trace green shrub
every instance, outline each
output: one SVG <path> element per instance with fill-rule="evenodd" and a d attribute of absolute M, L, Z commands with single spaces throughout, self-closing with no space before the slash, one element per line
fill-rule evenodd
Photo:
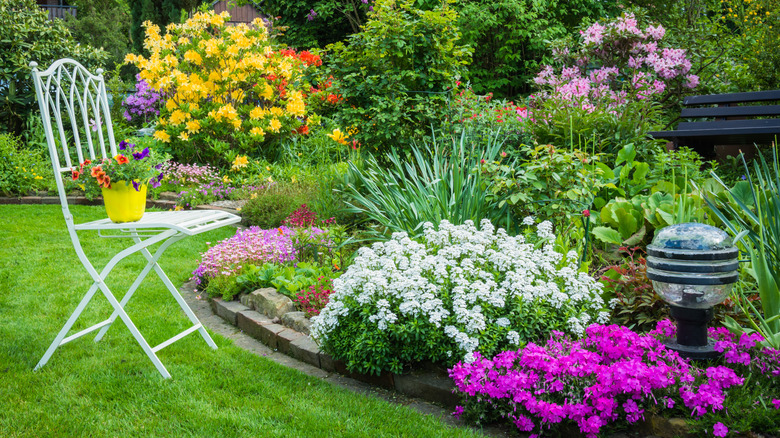
<path fill-rule="evenodd" d="M 0 134 L 0 195 L 7 196 L 26 196 L 30 191 L 41 190 L 47 190 L 53 183 L 51 175 L 51 165 L 41 150 L 23 147 L 19 139 L 11 134 Z"/>
<path fill-rule="evenodd" d="M 264 229 L 279 227 L 284 219 L 312 197 L 313 189 L 309 184 L 299 183 L 278 182 L 265 189 L 254 192 L 241 211 L 245 224 L 252 226 L 257 226 Z"/>
<path fill-rule="evenodd" d="M 342 96 L 343 102 L 333 117 L 342 129 L 352 128 L 358 131 L 355 136 L 364 147 L 383 150 L 397 146 L 405 146 L 411 138 L 429 136 L 432 124 L 438 126 L 452 86 L 466 71 L 470 48 L 459 44 L 460 34 L 456 25 L 457 13 L 451 6 L 452 0 L 446 0 L 432 10 L 420 10 L 414 0 L 378 0 L 362 32 L 350 36 L 347 43 L 338 43 L 328 46 L 328 55 L 323 58 L 325 64 L 321 83 L 333 76 L 332 93 Z"/>
<path fill-rule="evenodd" d="M 0 0 L 0 49 L 0 127 L 0 131 L 21 134 L 25 121 L 32 110 L 38 108 L 31 78 L 29 63 L 33 61 L 37 62 L 40 68 L 46 68 L 55 60 L 66 57 L 75 59 L 83 64 L 91 71 L 101 67 L 108 55 L 104 50 L 77 44 L 66 27 L 63 20 L 49 20 L 47 12 L 40 8 L 34 0 Z"/>

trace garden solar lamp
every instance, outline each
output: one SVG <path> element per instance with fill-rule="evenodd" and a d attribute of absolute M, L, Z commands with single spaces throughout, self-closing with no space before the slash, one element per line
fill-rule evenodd
<path fill-rule="evenodd" d="M 707 325 L 713 316 L 713 306 L 721 302 L 730 294 L 732 286 L 738 279 L 738 250 L 727 233 L 710 225 L 695 223 L 685 223 L 674 225 L 661 229 L 647 249 L 647 277 L 652 281 L 654 290 L 669 304 L 671 317 L 677 322 L 677 341 L 668 343 L 668 347 L 676 351 L 683 357 L 694 359 L 708 359 L 717 357 L 719 353 L 715 351 L 707 336 Z"/>

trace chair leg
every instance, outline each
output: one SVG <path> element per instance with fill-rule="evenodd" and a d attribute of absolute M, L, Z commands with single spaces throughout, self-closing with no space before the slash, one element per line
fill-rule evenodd
<path fill-rule="evenodd" d="M 154 269 L 160 278 L 169 290 L 172 295 L 193 325 L 199 325 L 198 331 L 206 343 L 213 349 L 217 349 L 217 346 L 192 310 L 181 295 L 178 289 L 172 283 L 166 274 L 162 269 L 157 262 L 164 248 L 165 244 L 155 253 L 154 258 L 146 247 L 141 250 L 141 251 L 150 263 L 153 264 Z M 175 239 L 171 238 L 170 240 L 180 240 L 181 238 Z"/>
<path fill-rule="evenodd" d="M 133 322 L 113 295 L 104 283 L 100 284 L 100 288 L 104 295 L 115 309 L 115 311 L 125 324 L 133 336 L 152 362 L 162 377 L 166 379 L 172 377 L 151 347 L 139 331 Z"/>
<path fill-rule="evenodd" d="M 155 254 L 154 260 L 150 260 L 147 256 L 148 263 L 147 264 L 131 286 L 120 302 L 120 307 L 124 308 L 127 303 L 137 289 L 150 271 L 151 271 L 152 267 L 156 266 L 156 262 L 165 250 L 173 243 L 181 239 L 181 238 L 176 239 L 174 236 L 164 241 Z M 118 316 L 118 312 L 114 311 L 109 319 L 110 322 L 99 331 L 94 340 L 96 342 L 100 341 Z M 143 242 L 137 237 L 133 239 L 138 243 Z M 148 252 L 145 247 L 142 251 Z"/>
<path fill-rule="evenodd" d="M 46 364 L 54 352 L 61 344 L 63 340 L 94 295 L 97 290 L 97 283 L 95 282 L 90 288 L 87 294 L 83 298 L 49 347 L 34 369 L 37 370 Z"/>
<path fill-rule="evenodd" d="M 70 317 L 35 368 L 36 370 L 45 365 L 53 353 L 62 343 L 84 335 L 99 327 L 106 328 L 113 320 L 107 320 L 91 328 L 78 333 L 66 339 L 65 337 L 83 311 L 86 306 L 99 288 L 114 309 L 113 319 L 117 315 L 123 320 L 133 336 L 164 378 L 172 377 L 124 310 L 123 305 L 119 303 L 105 284 L 105 280 L 117 263 L 129 255 L 142 250 L 151 245 L 175 236 L 176 231 L 168 231 L 142 241 L 136 237 L 136 244 L 125 249 L 114 256 L 99 274 L 74 239 L 74 244 L 78 256 L 85 268 L 93 279 L 93 284 Z M 141 284 L 138 278 L 136 283 Z M 125 298 L 130 299 L 127 293 Z"/>

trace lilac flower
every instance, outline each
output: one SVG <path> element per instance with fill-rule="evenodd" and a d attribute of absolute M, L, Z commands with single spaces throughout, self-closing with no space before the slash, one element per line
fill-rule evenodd
<path fill-rule="evenodd" d="M 159 115 L 158 107 L 162 102 L 162 94 L 151 88 L 145 81 L 140 78 L 140 75 L 136 75 L 136 93 L 129 96 L 121 103 L 125 108 L 124 117 L 129 121 L 136 119 L 143 123 Z"/>
<path fill-rule="evenodd" d="M 316 11 L 313 10 L 315 9 L 311 9 L 309 13 L 306 15 L 307 21 L 313 21 L 317 15 Z"/>

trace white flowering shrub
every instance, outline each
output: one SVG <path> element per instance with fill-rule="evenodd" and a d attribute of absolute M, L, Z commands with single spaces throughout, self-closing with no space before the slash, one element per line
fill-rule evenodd
<path fill-rule="evenodd" d="M 554 240 L 551 223 L 545 221 L 537 226 L 537 236 L 509 236 L 504 229 L 496 229 L 485 219 L 479 231 L 471 221 L 457 227 L 443 220 L 436 231 L 431 223 L 425 223 L 422 243 L 411 239 L 404 233 L 395 233 L 389 241 L 361 248 L 353 263 L 341 277 L 334 280 L 334 291 L 328 304 L 319 316 L 313 318 L 312 335 L 334 358 L 345 361 L 351 371 L 378 374 L 383 371 L 401 372 L 403 365 L 426 360 L 451 366 L 461 360 L 469 361 L 475 350 L 488 357 L 506 349 L 514 349 L 526 342 L 546 338 L 553 329 L 579 336 L 591 322 L 606 322 L 608 317 L 601 295 L 601 285 L 586 273 L 578 272 L 575 252 L 571 252 L 565 256 L 555 251 L 550 243 Z"/>

